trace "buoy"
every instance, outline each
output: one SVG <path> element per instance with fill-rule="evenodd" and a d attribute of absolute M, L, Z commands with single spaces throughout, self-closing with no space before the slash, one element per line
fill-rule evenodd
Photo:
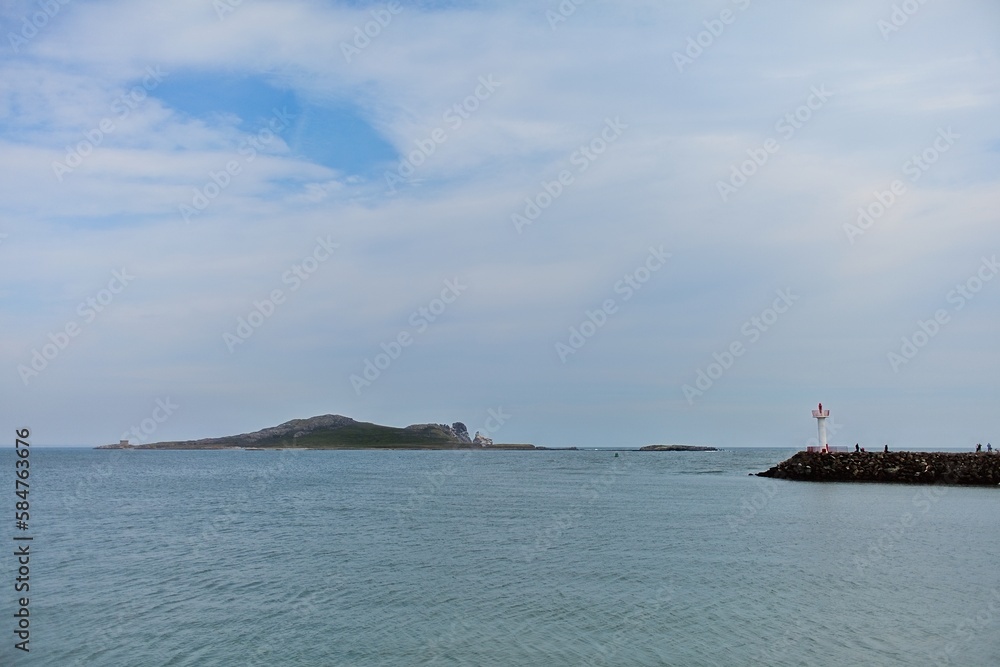
<path fill-rule="evenodd" d="M 620 456 L 619 455 L 616 451 L 615 456 L 616 458 Z"/>

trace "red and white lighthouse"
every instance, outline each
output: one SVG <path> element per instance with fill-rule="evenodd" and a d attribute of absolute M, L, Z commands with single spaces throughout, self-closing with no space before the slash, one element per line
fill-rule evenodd
<path fill-rule="evenodd" d="M 818 445 L 821 450 L 829 451 L 829 447 L 827 439 L 825 420 L 829 417 L 830 413 L 829 410 L 824 410 L 821 402 L 819 403 L 818 408 L 812 411 L 812 416 L 817 419 L 818 425 Z"/>

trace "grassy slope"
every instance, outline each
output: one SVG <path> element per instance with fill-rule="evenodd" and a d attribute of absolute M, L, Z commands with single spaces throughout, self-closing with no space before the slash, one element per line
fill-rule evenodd
<path fill-rule="evenodd" d="M 285 437 L 282 442 L 266 443 L 259 443 L 255 446 L 293 446 L 315 448 L 357 448 L 404 447 L 444 449 L 461 447 L 463 444 L 452 439 L 442 430 L 434 426 L 427 426 L 417 429 L 408 429 L 382 426 L 369 423 L 357 423 L 334 429 L 317 431 L 295 439 L 294 444 Z"/>

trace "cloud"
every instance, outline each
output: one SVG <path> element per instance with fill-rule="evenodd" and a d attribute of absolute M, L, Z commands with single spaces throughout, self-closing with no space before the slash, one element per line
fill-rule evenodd
<path fill-rule="evenodd" d="M 915 445 L 961 445 L 970 424 L 943 424 L 949 405 L 988 434 L 998 360 L 989 344 L 999 285 L 987 284 L 911 362 L 894 374 L 886 355 L 948 299 L 946 295 L 1000 245 L 997 235 L 997 8 L 983 1 L 925 5 L 886 40 L 877 26 L 893 9 L 856 1 L 828 7 L 737 2 L 584 4 L 553 26 L 548 15 L 558 4 L 426 3 L 406 6 L 387 20 L 380 3 L 245 2 L 220 17 L 209 2 L 144 3 L 73 0 L 0 64 L 0 258 L 6 267 L 2 396 L 24 418 L 53 424 L 48 443 L 98 444 L 113 439 L 164 394 L 185 406 L 157 433 L 165 439 L 221 435 L 327 411 L 388 423 L 465 420 L 501 403 L 513 416 L 498 438 L 556 445 L 645 444 L 656 441 L 788 446 L 789 422 L 820 397 L 859 433 L 892 433 L 896 422 L 870 409 L 872 395 L 892 408 L 913 399 L 927 434 L 911 433 Z M 674 256 L 666 267 L 563 365 L 554 346 L 610 295 L 618 281 L 662 243 Z M 348 379 L 457 276 L 470 286 L 362 396 Z M 681 391 L 725 346 L 748 338 L 740 329 L 787 287 L 802 297 L 692 406 Z M 27 386 L 17 371 L 124 265 L 138 277 Z M 286 290 L 287 301 L 232 353 L 222 337 L 276 288 Z M 281 277 L 329 235 L 341 248 L 295 291 Z M 845 231 L 896 179 L 907 188 L 853 243 Z M 907 166 L 949 128 L 960 137 L 914 178 Z M 33 4 L 8 4 L 2 26 L 16 32 Z M 678 72 L 676 56 L 701 39 L 701 51 Z M 756 432 L 749 436 L 728 414 L 753 414 Z M 513 220 L 535 202 L 539 215 L 519 231 Z M 602 139 L 602 129 L 615 120 L 626 126 L 612 142 Z M 715 24 L 726 8 L 735 20 Z M 553 197 L 561 173 L 571 177 Z"/>

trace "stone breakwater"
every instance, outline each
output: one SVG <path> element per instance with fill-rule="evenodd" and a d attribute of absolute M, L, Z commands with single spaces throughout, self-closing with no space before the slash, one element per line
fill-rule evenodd
<path fill-rule="evenodd" d="M 995 486 L 1000 484 L 1000 454 L 923 452 L 821 453 L 800 452 L 757 476 L 804 481 L 837 482 L 873 482 L 915 484 L 945 484 Z"/>

